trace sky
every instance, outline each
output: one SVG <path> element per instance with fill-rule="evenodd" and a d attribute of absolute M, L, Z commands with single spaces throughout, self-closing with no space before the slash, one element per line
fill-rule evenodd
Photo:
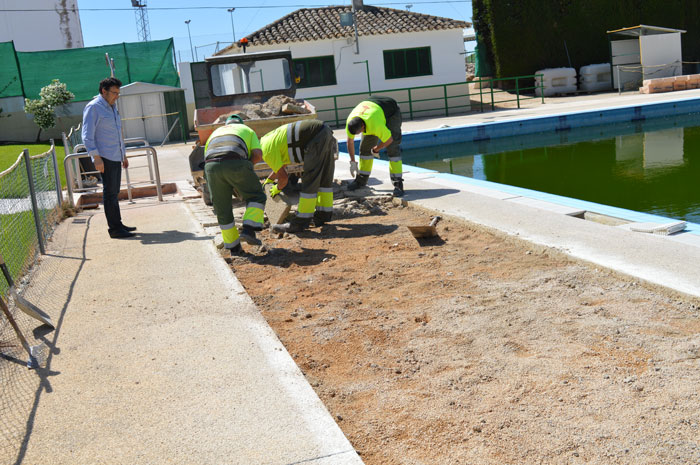
<path fill-rule="evenodd" d="M 351 5 L 351 0 L 340 0 L 329 3 L 323 3 L 317 0 L 166 0 L 141 0 L 147 5 L 151 40 L 174 38 L 177 61 L 191 61 L 192 49 L 199 60 L 214 53 L 219 41 L 219 50 L 232 43 L 234 30 L 236 41 L 298 9 L 337 5 Z M 129 0 L 106 2 L 102 0 L 78 0 L 85 47 L 127 42 L 137 42 L 136 16 Z M 471 0 L 400 0 L 368 1 L 364 4 L 405 10 L 411 4 L 410 11 L 472 22 Z M 189 29 L 192 45 L 190 45 L 186 20 L 190 20 Z M 474 42 L 467 43 L 467 49 L 472 51 Z M 228 8 L 236 8 L 232 13 L 227 12 Z"/>

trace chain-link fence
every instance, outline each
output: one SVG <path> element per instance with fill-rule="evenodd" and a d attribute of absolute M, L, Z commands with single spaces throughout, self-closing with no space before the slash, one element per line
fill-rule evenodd
<path fill-rule="evenodd" d="M 30 156 L 27 150 L 19 154 L 15 163 L 0 174 L 0 251 L 5 259 L 11 275 L 16 279 L 24 274 L 34 262 L 39 251 L 43 251 L 44 245 L 51 235 L 60 215 L 61 194 L 55 149 L 53 145 L 50 150 L 40 155 Z M 0 284 L 0 293 L 3 297 L 7 296 L 8 284 L 4 279 Z"/>

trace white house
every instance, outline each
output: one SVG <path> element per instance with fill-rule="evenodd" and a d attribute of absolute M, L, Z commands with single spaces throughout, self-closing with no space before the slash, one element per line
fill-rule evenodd
<path fill-rule="evenodd" d="M 0 42 L 14 41 L 15 49 L 19 51 L 34 51 L 53 50 L 73 48 L 82 48 L 84 45 L 77 0 L 0 0 Z"/>
<path fill-rule="evenodd" d="M 247 52 L 256 52 L 287 49 L 292 52 L 296 73 L 299 78 L 297 98 L 311 99 L 323 119 L 331 120 L 331 105 L 339 106 L 342 118 L 361 96 L 352 96 L 335 100 L 314 98 L 357 93 L 380 93 L 391 96 L 401 103 L 402 111 L 411 116 L 423 116 L 444 113 L 444 110 L 430 111 L 433 107 L 444 105 L 446 92 L 453 113 L 468 110 L 469 99 L 463 96 L 467 91 L 465 70 L 463 29 L 472 26 L 467 22 L 401 10 L 363 5 L 362 0 L 354 0 L 357 40 L 354 26 L 341 26 L 341 18 L 345 21 L 352 17 L 353 8 L 349 6 L 334 6 L 299 9 L 247 36 Z M 241 45 L 235 44 L 220 51 L 216 55 L 243 53 Z M 414 89 L 391 92 L 386 91 L 409 88 Z"/>

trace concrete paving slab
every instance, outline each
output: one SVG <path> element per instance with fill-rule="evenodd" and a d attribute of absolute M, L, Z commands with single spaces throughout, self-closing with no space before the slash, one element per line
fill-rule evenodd
<path fill-rule="evenodd" d="M 526 197 L 516 197 L 504 199 L 510 202 L 516 203 L 556 213 L 572 216 L 580 216 L 584 214 L 586 210 L 574 208 L 564 205 L 562 205 L 537 199 L 533 199 Z"/>

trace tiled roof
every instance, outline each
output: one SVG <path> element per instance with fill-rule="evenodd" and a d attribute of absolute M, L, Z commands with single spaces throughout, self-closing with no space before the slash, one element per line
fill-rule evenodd
<path fill-rule="evenodd" d="M 353 10 L 350 5 L 299 9 L 247 36 L 250 45 L 267 45 L 352 37 L 354 33 L 353 26 L 340 26 L 340 13 L 349 13 Z M 472 26 L 468 22 L 395 9 L 365 5 L 362 10 L 356 11 L 358 35 L 363 36 L 466 28 Z M 238 51 L 239 47 L 234 45 L 220 51 L 217 56 Z"/>

